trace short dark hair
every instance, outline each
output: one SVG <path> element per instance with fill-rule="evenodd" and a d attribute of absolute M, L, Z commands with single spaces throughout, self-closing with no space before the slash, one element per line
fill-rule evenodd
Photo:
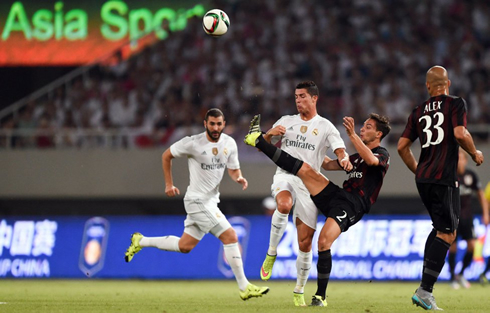
<path fill-rule="evenodd" d="M 376 127 L 377 131 L 381 131 L 382 133 L 381 140 L 387 135 L 388 135 L 391 130 L 391 127 L 389 123 L 389 118 L 385 116 L 381 116 L 381 115 L 375 113 L 371 113 L 368 118 L 375 120 L 376 122 Z"/>
<path fill-rule="evenodd" d="M 300 82 L 296 87 L 296 89 L 306 89 L 308 94 L 309 94 L 312 96 L 319 96 L 319 90 L 316 84 L 312 81 L 302 81 L 304 82 Z"/>
<path fill-rule="evenodd" d="M 208 121 L 208 117 L 211 116 L 216 118 L 222 116 L 224 121 L 225 119 L 223 112 L 219 109 L 215 108 L 212 108 L 207 111 L 205 115 L 205 121 Z"/>

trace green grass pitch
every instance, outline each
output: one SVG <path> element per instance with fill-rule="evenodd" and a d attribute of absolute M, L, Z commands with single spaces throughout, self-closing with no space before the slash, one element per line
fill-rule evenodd
<path fill-rule="evenodd" d="M 252 282 L 259 285 L 266 285 L 271 288 L 269 293 L 263 297 L 242 301 L 239 297 L 236 283 L 232 280 L 201 281 L 133 280 L 22 280 L 1 279 L 0 284 L 0 312 L 157 312 L 161 313 L 204 312 L 289 312 L 312 311 L 375 313 L 388 312 L 423 312 L 421 308 L 415 307 L 411 302 L 411 296 L 417 286 L 416 282 L 371 282 L 366 281 L 350 282 L 331 281 L 328 288 L 328 308 L 308 307 L 294 307 L 292 301 L 292 292 L 295 281 L 286 281 Z M 452 290 L 446 281 L 436 284 L 435 294 L 438 305 L 448 312 L 490 312 L 490 286 L 482 286 L 475 282 L 469 290 Z M 316 288 L 315 282 L 311 281 L 305 288 L 305 298 L 308 304 Z"/>

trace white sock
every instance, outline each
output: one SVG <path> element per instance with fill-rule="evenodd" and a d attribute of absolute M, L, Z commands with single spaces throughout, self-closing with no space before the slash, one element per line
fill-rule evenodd
<path fill-rule="evenodd" d="M 304 293 L 304 287 L 308 279 L 309 274 L 312 264 L 312 260 L 313 256 L 311 251 L 307 252 L 302 252 L 300 249 L 296 261 L 297 277 L 297 281 L 296 286 L 294 289 L 294 293 Z"/>
<path fill-rule="evenodd" d="M 288 221 L 288 214 L 281 213 L 276 209 L 273 214 L 271 222 L 270 240 L 269 244 L 269 248 L 267 253 L 270 255 L 277 255 L 277 247 L 287 227 Z"/>
<path fill-rule="evenodd" d="M 179 248 L 179 243 L 180 237 L 172 236 L 165 236 L 161 237 L 143 237 L 140 241 L 140 246 L 145 247 L 155 247 L 161 250 L 172 251 L 177 252 L 181 252 Z"/>
<path fill-rule="evenodd" d="M 244 273 L 243 263 L 240 251 L 237 243 L 223 245 L 224 249 L 224 253 L 225 257 L 233 272 L 238 284 L 240 290 L 244 291 L 249 283 Z"/>

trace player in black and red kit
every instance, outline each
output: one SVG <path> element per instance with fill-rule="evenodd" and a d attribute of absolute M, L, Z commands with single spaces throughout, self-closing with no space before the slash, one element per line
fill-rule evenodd
<path fill-rule="evenodd" d="M 451 276 L 451 286 L 455 289 L 459 289 L 460 287 L 469 288 L 470 284 L 464 277 L 464 270 L 472 263 L 476 237 L 473 222 L 474 217 L 471 203 L 473 194 L 477 195 L 482 211 L 482 220 L 485 225 L 489 225 L 489 217 L 488 204 L 485 197 L 481 182 L 475 172 L 467 168 L 467 155 L 461 148 L 459 151 L 459 158 L 457 170 L 457 176 L 459 184 L 461 205 L 459 224 L 457 230 L 457 237 L 467 242 L 466 252 L 463 258 L 461 270 L 459 274 L 455 274 L 457 247 L 457 240 L 454 241 L 449 250 L 448 260 Z"/>
<path fill-rule="evenodd" d="M 380 145 L 381 140 L 388 134 L 391 128 L 387 118 L 372 113 L 364 123 L 359 136 L 355 133 L 353 117 L 344 117 L 344 126 L 351 141 L 358 152 L 339 161 L 326 157 L 322 166 L 325 170 L 347 170 L 348 178 L 343 184 L 343 189 L 331 182 L 327 178 L 307 164 L 295 158 L 278 148 L 268 143 L 263 137 L 260 130 L 260 116 L 256 116 L 252 121 L 249 133 L 244 140 L 246 144 L 257 147 L 281 168 L 301 178 L 317 208 L 327 217 L 318 239 L 317 290 L 312 300 L 311 306 L 326 306 L 326 291 L 332 265 L 331 246 L 340 234 L 359 221 L 365 213 L 370 211 L 371 205 L 375 203 L 382 185 L 384 177 L 389 166 L 390 157 L 388 151 Z"/>
<path fill-rule="evenodd" d="M 416 183 L 419 194 L 430 215 L 434 227 L 426 242 L 424 254 L 424 264 L 420 286 L 412 297 L 413 303 L 427 310 L 439 310 L 432 293 L 433 287 L 444 265 L 447 252 L 450 246 L 455 239 L 460 211 L 460 199 L 456 173 L 458 158 L 458 150 L 460 146 L 471 156 L 476 165 L 481 165 L 483 161 L 483 153 L 476 149 L 471 135 L 466 128 L 466 103 L 464 99 L 449 95 L 450 80 L 445 69 L 440 66 L 434 66 L 428 70 L 426 77 L 426 85 L 430 98 L 414 109 L 408 119 L 407 125 L 398 143 L 398 152 L 406 165 L 416 176 Z M 418 137 L 421 147 L 419 162 L 416 161 L 410 147 Z"/>

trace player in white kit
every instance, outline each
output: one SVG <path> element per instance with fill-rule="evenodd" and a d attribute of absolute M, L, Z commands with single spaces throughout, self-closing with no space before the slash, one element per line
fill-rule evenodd
<path fill-rule="evenodd" d="M 130 246 L 125 254 L 125 262 L 130 262 L 134 256 L 144 247 L 155 247 L 162 250 L 189 253 L 207 233 L 211 233 L 223 243 L 225 257 L 233 271 L 240 290 L 240 297 L 244 300 L 254 297 L 260 297 L 269 291 L 269 287 L 259 287 L 249 283 L 244 273 L 243 265 L 236 232 L 218 207 L 219 199 L 219 185 L 222 179 L 226 167 L 232 180 L 242 185 L 243 191 L 247 188 L 248 182 L 242 175 L 239 163 L 237 146 L 235 140 L 222 132 L 225 126 L 224 114 L 218 109 L 211 109 L 206 113 L 204 122 L 205 132 L 192 136 L 186 137 L 175 143 L 163 153 L 162 163 L 166 186 L 165 191 L 167 196 L 172 197 L 180 193 L 179 189 L 173 185 L 172 170 L 172 159 L 178 157 L 187 157 L 190 176 L 190 182 L 184 198 L 184 204 L 187 215 L 182 236 L 146 237 L 139 232 L 132 234 Z"/>
<path fill-rule="evenodd" d="M 263 280 L 267 280 L 271 277 L 273 265 L 277 256 L 277 247 L 285 231 L 288 221 L 288 215 L 294 206 L 293 220 L 297 228 L 299 249 L 296 262 L 297 274 L 297 282 L 293 292 L 293 298 L 295 306 L 305 306 L 304 295 L 304 286 L 307 281 L 312 262 L 312 241 L 317 222 L 318 211 L 301 179 L 278 167 L 271 187 L 272 195 L 276 202 L 276 209 L 272 216 L 269 248 L 264 262 L 260 271 L 260 275 Z M 311 165 L 315 170 L 320 171 L 328 149 L 332 149 L 339 160 L 348 159 L 348 155 L 345 151 L 345 145 L 338 131 L 330 121 L 317 114 L 316 106 L 319 94 L 318 88 L 313 81 L 307 81 L 297 84 L 295 91 L 295 101 L 299 115 L 289 115 L 281 117 L 263 137 L 274 145 L 280 141 L 282 150 L 299 159 Z"/>

